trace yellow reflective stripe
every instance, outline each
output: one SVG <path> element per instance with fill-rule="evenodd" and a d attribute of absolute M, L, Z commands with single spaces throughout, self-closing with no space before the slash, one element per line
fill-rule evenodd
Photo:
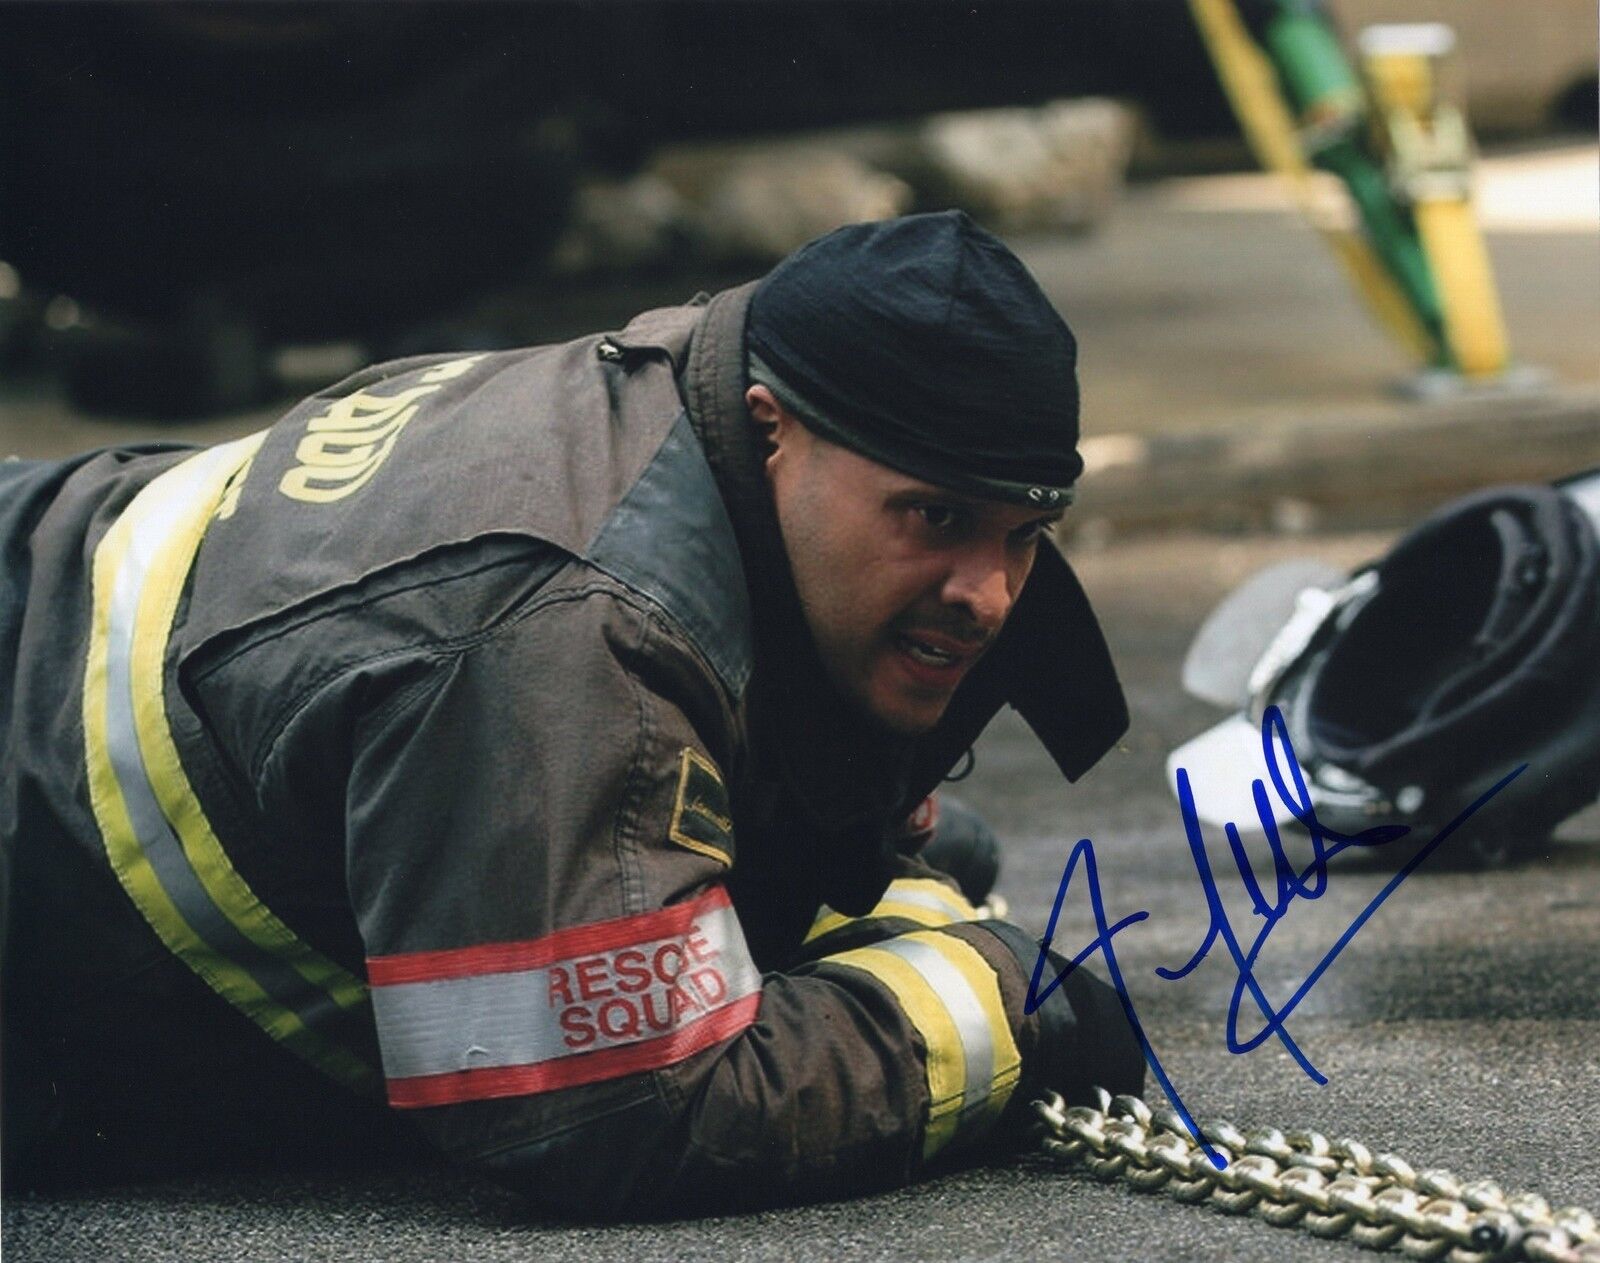
<path fill-rule="evenodd" d="M 923 1039 L 929 1104 L 923 1147 L 924 1159 L 930 1158 L 953 1139 L 959 1124 L 966 1074 L 964 1049 L 955 1022 L 941 998 L 918 969 L 898 955 L 879 947 L 865 947 L 828 958 L 828 963 L 860 969 L 886 985 Z"/>
<path fill-rule="evenodd" d="M 977 1116 L 969 1121 L 977 1130 L 985 1130 L 1003 1111 L 1020 1078 L 1021 1058 L 1003 1003 L 997 973 L 977 949 L 963 940 L 947 934 L 917 934 L 908 937 L 924 940 L 943 955 L 963 976 L 979 1000 L 987 1024 L 992 1055 L 991 1076 L 986 1096 Z"/>
<path fill-rule="evenodd" d="M 897 903 L 888 899 L 876 905 L 866 917 L 852 917 L 829 910 L 820 915 L 808 933 L 804 941 L 808 944 L 845 926 L 857 924 L 867 921 L 894 918 L 908 920 L 923 926 L 936 927 L 949 924 L 955 919 L 943 913 L 917 905 Z"/>
<path fill-rule="evenodd" d="M 908 920 L 920 925 L 932 927 L 979 919 L 978 911 L 958 893 L 936 879 L 920 878 L 902 878 L 891 882 L 882 900 L 863 918 L 854 918 L 823 907 L 803 941 L 808 944 L 842 927 L 863 921 L 893 918 Z"/>
<path fill-rule="evenodd" d="M 308 1026 L 303 1017 L 271 994 L 263 982 L 198 932 L 164 883 L 147 847 L 160 841 L 142 836 L 124 791 L 138 787 L 148 805 L 151 794 L 201 888 L 237 933 L 297 974 L 342 1011 L 365 1004 L 365 984 L 303 943 L 263 905 L 232 866 L 205 818 L 180 763 L 167 722 L 163 693 L 163 664 L 173 616 L 198 544 L 234 473 L 253 456 L 265 436 L 259 435 L 199 454 L 156 479 L 137 496 L 96 549 L 92 577 L 94 604 L 83 700 L 86 757 L 91 801 L 114 872 L 162 942 L 222 996 L 273 1037 L 342 1082 L 362 1089 L 378 1082 L 374 1069 Z M 109 719 L 114 705 L 130 716 L 138 747 L 133 750 Z M 111 663 L 130 633 L 118 620 L 133 621 L 126 663 L 114 674 Z"/>
<path fill-rule="evenodd" d="M 84 720 L 90 802 L 104 841 L 111 866 L 126 891 L 168 949 L 186 961 L 206 982 L 246 1012 L 276 1039 L 284 1039 L 291 1033 L 281 1013 L 248 975 L 215 956 L 181 916 L 156 877 L 137 838 L 109 754 L 106 732 L 107 658 L 110 589 L 128 545 L 128 532 L 113 527 L 96 551 L 93 572 L 94 607 L 84 691 Z"/>
<path fill-rule="evenodd" d="M 827 958 L 827 963 L 864 971 L 888 988 L 923 1039 L 929 1101 L 922 1156 L 927 1160 L 958 1138 L 982 1133 L 1004 1108 L 1019 1078 L 1021 1061 L 1000 994 L 998 976 L 974 947 L 947 934 L 917 932 Z"/>
<path fill-rule="evenodd" d="M 167 721 L 163 691 L 165 654 L 180 595 L 206 526 L 221 497 L 234 466 L 229 464 L 212 476 L 184 519 L 173 527 L 148 572 L 135 626 L 133 678 L 136 687 L 135 718 L 145 770 L 163 811 L 206 890 L 246 937 L 283 958 L 306 980 L 327 990 L 341 1008 L 353 1008 L 366 1002 L 366 984 L 309 947 L 265 906 L 233 867 L 202 810 L 183 769 Z M 256 435 L 237 455 L 242 461 L 251 458 L 264 435 Z"/>

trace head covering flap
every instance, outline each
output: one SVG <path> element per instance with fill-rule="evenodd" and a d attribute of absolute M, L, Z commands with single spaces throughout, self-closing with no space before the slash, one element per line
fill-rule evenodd
<path fill-rule="evenodd" d="M 1077 451 L 1079 401 L 1074 336 L 1020 261 L 1006 246 L 960 211 L 951 211 L 843 227 L 802 247 L 777 266 L 759 285 L 751 302 L 747 334 L 750 376 L 821 436 L 899 471 L 952 490 L 1049 509 L 1066 506 L 1083 465 Z"/>

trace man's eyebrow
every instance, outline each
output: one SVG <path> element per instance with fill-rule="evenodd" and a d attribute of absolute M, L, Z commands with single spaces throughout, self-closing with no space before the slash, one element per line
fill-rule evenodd
<path fill-rule="evenodd" d="M 930 484 L 919 484 L 897 488 L 888 494 L 888 503 L 897 505 L 931 500 L 972 509 L 976 509 L 984 503 L 982 500 L 957 492 Z"/>
<path fill-rule="evenodd" d="M 964 509 L 975 514 L 989 507 L 1009 504 L 1009 502 L 993 500 L 928 484 L 916 484 L 898 488 L 888 494 L 885 502 L 896 507 L 928 501 L 935 501 Z M 1065 519 L 1065 508 L 1059 508 L 1039 513 L 1022 525 L 1041 523 L 1053 527 Z"/>

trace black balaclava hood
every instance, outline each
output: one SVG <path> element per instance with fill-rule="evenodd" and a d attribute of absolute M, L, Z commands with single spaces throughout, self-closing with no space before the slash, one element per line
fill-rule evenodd
<path fill-rule="evenodd" d="M 847 226 L 807 244 L 779 264 L 759 285 L 750 304 L 747 346 L 751 381 L 767 385 L 785 406 L 820 435 L 882 464 L 954 491 L 1048 509 L 1067 505 L 1084 464 L 1077 452 L 1079 403 L 1074 336 L 1022 264 L 1006 246 L 959 211 Z"/>

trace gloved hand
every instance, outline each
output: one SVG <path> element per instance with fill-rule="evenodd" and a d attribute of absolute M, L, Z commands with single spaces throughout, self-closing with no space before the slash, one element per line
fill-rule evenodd
<path fill-rule="evenodd" d="M 926 864 L 954 878 L 966 899 L 975 906 L 982 906 L 990 895 L 999 872 L 1000 848 L 994 832 L 979 813 L 955 797 L 941 793 L 937 798 L 931 794 L 926 802 L 934 803 L 932 831 L 916 852 Z"/>
<path fill-rule="evenodd" d="M 1035 1012 L 1039 1024 L 1036 1041 L 1024 1055 L 1021 1078 L 1006 1114 L 1012 1116 L 1048 1091 L 1058 1092 L 1071 1104 L 1092 1104 L 1092 1088 L 1102 1087 L 1114 1094 L 1141 1094 L 1146 1066 L 1143 1050 L 1115 989 L 1081 965 L 1067 973 Z M 1020 963 L 1025 977 L 1032 977 L 1040 945 L 1018 927 L 1000 920 L 974 923 L 997 937 Z M 1066 959 L 1051 951 L 1040 976 L 1039 991 L 1043 992 L 1068 964 Z"/>

